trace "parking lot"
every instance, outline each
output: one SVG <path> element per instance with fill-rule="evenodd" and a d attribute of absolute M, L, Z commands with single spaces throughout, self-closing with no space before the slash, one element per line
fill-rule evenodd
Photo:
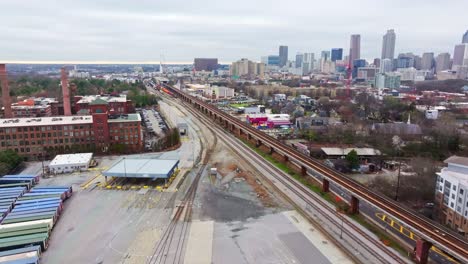
<path fill-rule="evenodd" d="M 141 109 L 140 113 L 143 121 L 146 128 L 146 133 L 145 148 L 148 150 L 152 150 L 153 145 L 158 139 L 162 137 L 164 133 L 168 131 L 168 125 L 162 117 L 159 112 L 153 108 L 151 109 Z"/>

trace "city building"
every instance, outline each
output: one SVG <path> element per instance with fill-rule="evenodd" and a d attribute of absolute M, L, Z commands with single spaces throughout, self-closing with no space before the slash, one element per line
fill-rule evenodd
<path fill-rule="evenodd" d="M 374 81 L 376 76 L 379 71 L 378 68 L 374 67 L 359 67 L 357 71 L 357 79 L 364 81 Z"/>
<path fill-rule="evenodd" d="M 127 97 L 124 93 L 119 95 L 98 95 L 78 96 L 74 96 L 73 100 L 74 102 L 74 113 L 81 115 L 87 115 L 95 113 L 100 113 L 121 114 L 135 113 L 135 110 L 132 101 L 127 99 Z"/>
<path fill-rule="evenodd" d="M 393 70 L 393 60 L 391 59 L 385 58 L 387 59 L 382 59 L 380 63 L 380 73 L 385 73 L 394 71 Z"/>
<path fill-rule="evenodd" d="M 356 59 L 358 60 L 354 60 L 352 66 L 353 64 L 352 73 L 352 77 L 355 78 L 357 77 L 358 68 L 363 67 L 367 66 L 366 65 L 366 60 L 362 59 Z"/>
<path fill-rule="evenodd" d="M 259 63 L 251 61 L 245 58 L 243 58 L 240 60 L 232 63 L 231 67 L 230 68 L 230 72 L 231 76 L 239 76 L 237 77 L 244 76 L 263 76 L 265 71 L 265 66 L 263 63 Z"/>
<path fill-rule="evenodd" d="M 279 66 L 282 67 L 286 66 L 288 59 L 288 46 L 280 46 L 279 49 Z"/>
<path fill-rule="evenodd" d="M 465 46 L 468 46 L 468 45 L 464 44 L 458 44 L 460 45 L 456 45 L 454 49 L 453 61 L 453 65 L 452 67 L 463 65 L 464 56 L 465 52 Z"/>
<path fill-rule="evenodd" d="M 412 81 L 414 82 L 423 81 L 432 77 L 432 72 L 428 70 L 418 70 L 413 67 L 409 67 L 411 68 L 401 68 L 397 69 L 397 73 L 399 73 L 401 78 L 400 77 L 401 81 Z"/>
<path fill-rule="evenodd" d="M 450 69 L 451 68 L 450 65 L 451 61 L 450 60 L 450 54 L 448 53 L 442 53 L 438 55 L 436 59 L 436 72 L 439 72 Z"/>
<path fill-rule="evenodd" d="M 350 43 L 349 62 L 351 68 L 353 68 L 353 65 L 354 61 L 360 59 L 360 46 L 361 36 L 358 34 L 355 34 L 351 35 Z"/>
<path fill-rule="evenodd" d="M 213 100 L 229 99 L 233 97 L 234 97 L 234 89 L 222 86 L 209 86 L 204 90 L 204 94 L 203 94 L 206 98 L 215 99 Z"/>
<path fill-rule="evenodd" d="M 395 49 L 395 45 L 396 35 L 393 29 L 391 29 L 387 31 L 387 33 L 383 36 L 382 53 L 381 58 L 384 59 L 392 59 L 393 61 Z"/>
<path fill-rule="evenodd" d="M 427 53 L 423 53 L 421 63 L 421 69 L 424 70 L 431 70 L 433 69 L 434 61 L 434 53 L 430 52 L 425 52 Z"/>
<path fill-rule="evenodd" d="M 42 117 L 58 115 L 58 101 L 54 98 L 30 98 L 14 103 L 11 106 L 13 117 Z"/>
<path fill-rule="evenodd" d="M 401 81 L 401 77 L 399 74 L 391 73 L 386 73 L 384 74 L 377 74 L 376 79 L 376 87 L 380 89 L 386 88 L 391 89 L 396 89 L 400 88 Z"/>
<path fill-rule="evenodd" d="M 216 58 L 195 58 L 194 61 L 194 67 L 196 71 L 212 71 L 217 69 L 219 65 L 218 64 L 218 59 Z"/>
<path fill-rule="evenodd" d="M 295 68 L 300 68 L 302 67 L 303 57 L 304 55 L 302 53 L 298 53 L 297 55 L 296 53 Z"/>
<path fill-rule="evenodd" d="M 408 56 L 402 55 L 400 56 L 399 54 L 399 57 L 397 59 L 397 63 L 396 68 L 406 68 L 413 67 L 414 63 L 414 62 L 413 58 Z"/>
<path fill-rule="evenodd" d="M 437 214 L 439 221 L 455 230 L 461 234 L 468 238 L 468 158 L 464 157 L 452 156 L 444 161 L 448 165 L 437 173 L 437 180 L 435 196 L 435 202 Z"/>
<path fill-rule="evenodd" d="M 267 65 L 275 66 L 279 66 L 280 64 L 280 56 L 274 55 L 269 55 L 267 58 Z"/>
<path fill-rule="evenodd" d="M 330 60 L 330 51 L 323 51 L 322 50 L 321 55 L 322 62 Z"/>
<path fill-rule="evenodd" d="M 331 51 L 331 61 L 336 62 L 334 61 L 341 60 L 343 59 L 343 49 L 341 48 L 333 48 Z"/>
<path fill-rule="evenodd" d="M 381 59 L 379 58 L 374 58 L 373 63 L 374 66 L 378 68 L 380 68 L 381 63 Z"/>
<path fill-rule="evenodd" d="M 468 45 L 468 29 L 464 34 L 462 38 L 462 43 L 467 43 Z"/>
<path fill-rule="evenodd" d="M 315 58 L 314 57 L 314 53 L 304 53 L 303 61 L 302 65 L 303 75 L 307 75 L 311 73 L 313 71 L 314 67 Z"/>

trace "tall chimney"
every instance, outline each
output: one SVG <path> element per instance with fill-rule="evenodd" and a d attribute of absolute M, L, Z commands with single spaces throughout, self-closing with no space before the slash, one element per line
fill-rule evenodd
<path fill-rule="evenodd" d="M 13 117 L 12 113 L 11 102 L 9 87 L 6 69 L 6 65 L 4 64 L 0 64 L 0 75 L 2 90 L 2 100 L 4 108 L 4 117 L 7 118 L 11 118 Z"/>
<path fill-rule="evenodd" d="M 62 67 L 61 70 L 61 82 L 63 95 L 63 99 L 64 115 L 67 116 L 71 116 L 70 96 L 68 84 L 68 74 L 65 67 Z"/>

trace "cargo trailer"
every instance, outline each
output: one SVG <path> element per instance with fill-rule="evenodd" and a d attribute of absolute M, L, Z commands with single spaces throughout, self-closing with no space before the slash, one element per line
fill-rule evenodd
<path fill-rule="evenodd" d="M 18 223 L 6 224 L 1 224 L 0 227 L 0 231 L 4 229 L 15 228 L 20 227 L 33 225 L 40 224 L 47 224 L 49 227 L 49 229 L 52 229 L 53 225 L 53 220 L 51 219 L 42 219 L 44 220 L 39 220 L 23 222 Z"/>
<path fill-rule="evenodd" d="M 27 245 L 40 245 L 42 250 L 46 250 L 48 246 L 48 239 L 49 237 L 47 233 L 43 233 L 41 234 L 36 234 L 14 237 L 0 239 L 0 250 L 8 250 L 23 247 Z"/>

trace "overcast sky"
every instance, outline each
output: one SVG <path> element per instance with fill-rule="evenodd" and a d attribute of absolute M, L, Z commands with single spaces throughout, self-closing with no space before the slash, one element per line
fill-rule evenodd
<path fill-rule="evenodd" d="M 0 61 L 103 61 L 124 62 L 159 61 L 162 53 L 166 62 L 192 62 L 194 57 L 216 57 L 222 62 L 230 62 L 244 57 L 259 61 L 261 56 L 278 53 L 279 44 L 288 45 L 290 60 L 299 52 L 315 52 L 317 58 L 319 51 L 342 47 L 348 54 L 350 34 L 361 34 L 361 57 L 369 59 L 380 56 L 382 35 L 392 27 L 397 33 L 396 52 L 413 52 L 417 54 L 427 51 L 453 53 L 454 45 L 461 42 L 462 35 L 468 28 L 468 0 L 319 0 L 237 0 L 233 1 L 213 0 L 73 0 L 0 0 L 0 33 Z"/>

